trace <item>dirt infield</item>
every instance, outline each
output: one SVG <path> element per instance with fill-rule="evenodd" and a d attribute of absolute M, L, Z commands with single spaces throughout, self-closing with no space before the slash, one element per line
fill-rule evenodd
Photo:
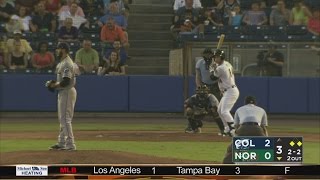
<path fill-rule="evenodd" d="M 186 160 L 169 158 L 164 158 L 125 152 L 105 150 L 80 150 L 72 152 L 58 151 L 52 151 L 47 150 L 43 151 L 22 151 L 1 153 L 0 164 L 19 164 L 23 163 L 40 164 L 98 164 L 145 164 L 153 164 L 157 163 L 162 164 L 172 163 L 179 164 L 188 163 L 192 164 L 197 163 L 218 163 L 218 162 Z M 75 130 L 75 134 L 76 140 L 112 141 L 142 141 L 157 142 L 161 141 L 174 142 L 180 141 L 191 142 L 230 142 L 231 138 L 218 136 L 216 132 L 210 132 L 204 128 L 204 133 L 198 134 L 185 134 L 181 128 L 181 131 L 175 130 L 166 131 L 162 130 L 156 131 L 132 131 L 100 131 L 79 131 Z M 57 138 L 57 132 L 53 131 L 42 131 L 40 130 L 36 132 L 5 131 L 0 133 L 0 140 L 26 139 L 53 140 Z M 106 118 L 94 118 L 95 122 L 104 121 L 112 121 L 122 123 L 141 123 L 142 125 L 145 123 L 169 123 L 178 124 L 177 123 L 186 124 L 185 120 L 182 118 L 172 120 L 167 118 L 142 119 L 136 118 L 135 119 L 125 118 L 110 119 Z M 319 135 L 310 133 L 303 133 L 304 140 L 311 141 L 319 141 Z M 299 133 L 278 132 L 276 133 L 270 133 L 274 136 L 303 136 Z M 1 123 L 18 121 L 22 118 L 7 118 L 5 119 L 1 119 Z M 305 123 L 301 121 L 301 119 L 296 120 L 290 119 L 290 125 L 297 125 Z M 274 126 L 281 124 L 286 124 L 285 120 L 273 120 L 271 124 Z M 92 121 L 92 118 L 81 118 L 82 123 Z M 55 120 L 51 117 L 46 119 L 41 119 L 45 122 Z M 318 124 L 313 122 L 308 125 L 313 126 Z M 23 120 L 33 122 L 32 118 Z"/>

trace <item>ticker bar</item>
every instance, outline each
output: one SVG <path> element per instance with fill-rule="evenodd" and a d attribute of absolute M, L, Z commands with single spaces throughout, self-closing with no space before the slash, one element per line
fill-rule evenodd
<path fill-rule="evenodd" d="M 179 175 L 194 175 L 199 176 L 203 175 L 208 176 L 231 175 L 229 176 L 240 175 L 289 175 L 287 176 L 296 175 L 303 175 L 316 176 L 320 175 L 320 170 L 319 165 L 249 165 L 184 165 L 180 166 L 175 165 L 155 166 L 142 166 L 132 165 L 124 166 L 112 165 L 114 166 L 106 165 L 107 166 L 101 165 L 90 165 L 92 166 L 86 165 L 49 165 L 47 175 L 61 175 L 69 174 L 94 175 Z M 16 176 L 18 169 L 16 171 L 16 166 L 0 166 L 1 177 Z M 37 176 L 37 174 L 31 172 L 25 169 L 22 169 L 22 175 L 29 176 Z M 35 168 L 34 171 L 39 170 Z"/>

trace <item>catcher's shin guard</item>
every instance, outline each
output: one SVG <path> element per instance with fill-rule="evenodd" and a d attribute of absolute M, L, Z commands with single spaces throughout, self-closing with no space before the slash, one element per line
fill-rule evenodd
<path fill-rule="evenodd" d="M 201 120 L 199 124 L 199 121 L 191 118 L 188 118 L 189 124 L 192 130 L 196 130 L 198 127 L 202 127 L 202 123 Z"/>

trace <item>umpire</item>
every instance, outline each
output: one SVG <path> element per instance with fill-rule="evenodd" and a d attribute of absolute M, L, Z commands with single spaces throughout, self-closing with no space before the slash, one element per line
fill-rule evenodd
<path fill-rule="evenodd" d="M 196 86 L 199 87 L 203 85 L 205 85 L 210 89 L 210 93 L 212 94 L 220 101 L 222 96 L 218 86 L 218 78 L 211 76 L 211 74 L 209 70 L 210 65 L 212 62 L 213 51 L 209 48 L 205 48 L 202 54 L 203 56 L 203 58 L 199 60 L 198 61 L 196 64 Z M 219 118 L 215 119 L 220 131 L 219 135 L 225 136 L 226 134 L 224 132 L 224 126 L 222 120 Z"/>
<path fill-rule="evenodd" d="M 265 110 L 260 107 L 259 108 L 256 104 L 256 98 L 253 96 L 247 96 L 245 99 L 245 105 L 237 109 L 237 110 L 234 116 L 235 132 L 236 136 L 268 136 L 267 128 L 268 124 L 267 116 Z M 231 164 L 232 162 L 232 144 L 227 148 L 227 152 L 224 158 L 223 163 L 226 164 Z"/>

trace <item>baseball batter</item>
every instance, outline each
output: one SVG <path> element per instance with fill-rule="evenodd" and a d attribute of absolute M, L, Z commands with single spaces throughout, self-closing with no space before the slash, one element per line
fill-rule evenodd
<path fill-rule="evenodd" d="M 218 112 L 223 122 L 224 126 L 224 131 L 230 136 L 234 136 L 235 131 L 234 128 L 234 123 L 233 118 L 230 112 L 230 111 L 239 97 L 239 91 L 235 83 L 235 80 L 233 72 L 233 68 L 231 64 L 229 62 L 225 61 L 225 55 L 223 51 L 219 49 L 217 49 L 214 53 L 214 63 L 211 64 L 210 73 L 219 78 L 218 82 L 219 88 L 222 94 L 223 94 L 220 102 L 218 108 Z"/>
<path fill-rule="evenodd" d="M 77 96 L 76 90 L 74 87 L 76 83 L 76 75 L 79 75 L 79 69 L 77 65 L 71 59 L 68 54 L 69 52 L 69 48 L 68 44 L 64 43 L 59 43 L 57 50 L 57 55 L 61 58 L 61 62 L 56 66 L 57 82 L 53 81 L 47 82 L 47 87 L 50 89 L 54 89 L 58 91 L 58 117 L 60 124 L 60 132 L 58 138 L 58 143 L 50 147 L 50 150 L 76 150 L 76 146 L 74 141 L 74 137 L 72 127 L 72 121 L 74 112 L 74 108 Z"/>

